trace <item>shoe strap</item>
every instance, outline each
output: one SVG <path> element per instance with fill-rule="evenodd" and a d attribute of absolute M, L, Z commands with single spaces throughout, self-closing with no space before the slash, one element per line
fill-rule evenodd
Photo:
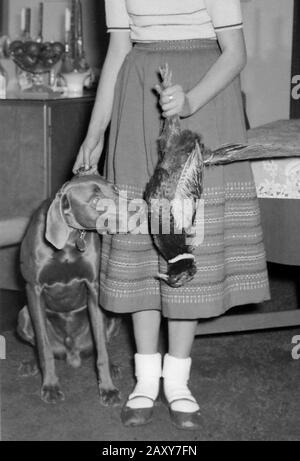
<path fill-rule="evenodd" d="M 141 393 L 132 393 L 128 398 L 128 402 L 138 398 L 144 398 L 150 400 L 154 403 L 155 401 L 153 398 Z"/>
<path fill-rule="evenodd" d="M 192 396 L 190 397 L 181 397 L 172 399 L 169 403 L 169 405 L 171 405 L 176 402 L 183 401 L 187 401 L 198 404 L 197 403 L 196 399 Z"/>

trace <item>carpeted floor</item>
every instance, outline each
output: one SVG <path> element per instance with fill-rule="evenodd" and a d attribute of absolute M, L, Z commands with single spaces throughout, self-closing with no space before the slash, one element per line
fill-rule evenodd
<path fill-rule="evenodd" d="M 86 359 L 79 370 L 70 369 L 64 362 L 57 362 L 57 369 L 66 398 L 66 402 L 53 406 L 45 405 L 39 398 L 40 376 L 24 379 L 18 376 L 19 363 L 31 355 L 31 348 L 18 341 L 12 332 L 6 334 L 7 344 L 7 360 L 1 363 L 2 396 L 2 439 L 6 441 L 26 440 L 45 441 L 131 441 L 140 440 L 144 441 L 237 440 L 300 440 L 300 361 L 292 358 L 292 336 L 300 334 L 300 328 L 205 337 L 197 337 L 193 351 L 193 373 L 191 379 L 191 387 L 202 407 L 203 423 L 199 432 L 189 433 L 179 431 L 171 425 L 166 407 L 161 402 L 155 409 L 155 422 L 142 428 L 128 429 L 123 427 L 119 418 L 120 408 L 104 408 L 99 404 L 93 358 Z M 125 399 L 134 384 L 132 361 L 133 349 L 130 322 L 124 321 L 120 334 L 109 347 L 112 360 L 122 366 L 122 377 L 115 380 Z M 285 271 L 271 276 L 272 300 L 263 307 L 268 310 L 294 308 L 297 302 L 295 286 Z"/>

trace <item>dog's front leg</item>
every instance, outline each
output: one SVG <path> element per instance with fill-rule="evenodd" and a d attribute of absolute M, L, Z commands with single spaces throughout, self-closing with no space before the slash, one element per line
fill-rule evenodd
<path fill-rule="evenodd" d="M 120 404 L 120 394 L 118 390 L 114 385 L 111 378 L 110 365 L 107 348 L 106 339 L 105 322 L 104 315 L 102 312 L 98 303 L 98 288 L 91 284 L 88 284 L 88 306 L 97 353 L 97 367 L 99 384 L 100 398 L 102 404 L 106 406 L 116 406 Z"/>
<path fill-rule="evenodd" d="M 48 338 L 46 326 L 46 315 L 44 302 L 40 287 L 27 284 L 26 289 L 28 300 L 28 306 L 35 332 L 37 348 L 38 350 L 39 361 L 42 373 L 42 380 L 41 397 L 44 402 L 49 403 L 56 403 L 59 401 L 64 400 L 64 395 L 60 388 L 59 382 L 55 370 L 55 361 L 53 352 Z"/>

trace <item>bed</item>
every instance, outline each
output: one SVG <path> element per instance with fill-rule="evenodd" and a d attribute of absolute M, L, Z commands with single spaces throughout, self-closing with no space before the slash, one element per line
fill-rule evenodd
<path fill-rule="evenodd" d="M 300 266 L 300 159 L 292 156 L 300 154 L 300 119 L 280 120 L 252 129 L 248 131 L 248 144 L 262 144 L 268 146 L 273 146 L 285 153 L 289 153 L 289 158 L 263 161 L 255 161 L 251 163 L 260 205 L 262 226 L 264 233 L 264 240 L 268 262 L 293 266 Z M 277 312 L 256 313 L 255 310 L 249 313 L 235 315 L 225 315 L 213 320 L 199 322 L 198 334 L 208 334 L 284 327 L 300 325 L 300 309 L 296 309 Z"/>

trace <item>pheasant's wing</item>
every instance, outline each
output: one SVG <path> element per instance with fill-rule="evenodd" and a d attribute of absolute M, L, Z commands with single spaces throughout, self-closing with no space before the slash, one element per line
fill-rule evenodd
<path fill-rule="evenodd" d="M 192 228 L 191 228 L 186 240 L 187 245 L 190 247 L 190 250 L 200 246 L 203 242 L 204 238 L 205 223 L 204 218 L 204 200 L 200 198 L 197 202 L 197 203 L 194 222 Z"/>
<path fill-rule="evenodd" d="M 194 150 L 192 151 L 183 167 L 182 171 L 179 178 L 175 193 L 176 196 L 184 198 L 194 198 L 196 199 L 201 197 L 203 184 L 202 183 L 203 169 L 204 167 L 202 153 L 200 146 L 196 141 Z"/>
<path fill-rule="evenodd" d="M 180 230 L 188 230 L 192 225 L 195 212 L 195 205 L 198 199 L 200 199 L 202 192 L 203 166 L 202 152 L 198 141 L 195 146 L 184 166 L 176 187 L 174 198 L 172 201 L 172 212 L 176 228 Z"/>

